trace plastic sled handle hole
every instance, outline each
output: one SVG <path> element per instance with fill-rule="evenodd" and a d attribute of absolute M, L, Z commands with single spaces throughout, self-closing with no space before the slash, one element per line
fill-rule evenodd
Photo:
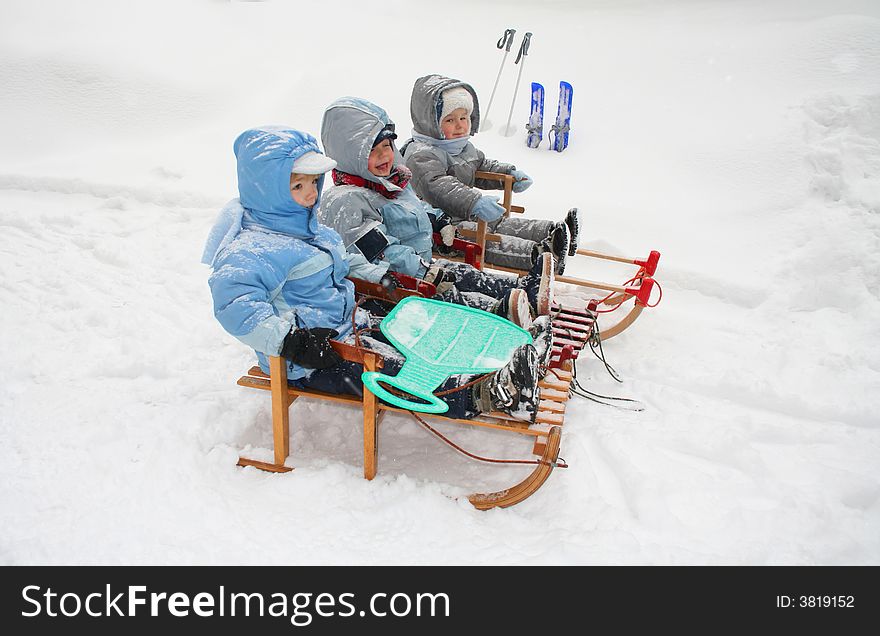
<path fill-rule="evenodd" d="M 390 404 L 406 409 L 421 412 L 438 414 L 447 412 L 450 406 L 431 392 L 420 391 L 409 383 L 399 380 L 397 376 L 391 376 L 376 372 L 367 372 L 362 374 L 362 380 L 365 386 L 377 397 Z M 390 392 L 381 386 L 380 382 L 401 390 L 428 403 L 411 401 Z"/>

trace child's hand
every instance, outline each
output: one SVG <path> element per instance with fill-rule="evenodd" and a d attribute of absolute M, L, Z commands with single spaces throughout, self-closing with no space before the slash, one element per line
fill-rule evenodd
<path fill-rule="evenodd" d="M 399 287 L 399 282 L 392 272 L 386 272 L 380 279 L 379 283 L 383 287 L 386 292 L 391 293 Z"/>
<path fill-rule="evenodd" d="M 526 190 L 532 185 L 533 181 L 525 172 L 518 170 L 513 170 L 510 174 L 514 177 L 515 181 L 513 184 L 512 188 L 515 193 L 520 193 Z"/>
<path fill-rule="evenodd" d="M 455 226 L 450 224 L 441 228 L 440 233 L 442 241 L 445 246 L 450 247 L 453 245 L 456 235 Z"/>
<path fill-rule="evenodd" d="M 435 285 L 437 295 L 444 293 L 453 287 L 457 279 L 453 273 L 445 270 L 441 265 L 435 264 L 430 266 L 427 272 L 423 278 L 425 281 Z"/>
<path fill-rule="evenodd" d="M 472 214 L 475 217 L 490 222 L 494 221 L 503 216 L 506 211 L 505 208 L 498 203 L 498 197 L 483 194 L 473 207 Z"/>
<path fill-rule="evenodd" d="M 432 229 L 434 233 L 439 233 L 444 245 L 451 247 L 455 238 L 455 226 L 451 223 L 450 219 L 442 210 L 435 208 L 433 213 L 427 213 L 432 224 Z"/>
<path fill-rule="evenodd" d="M 333 329 L 319 327 L 311 328 L 299 328 L 293 327 L 282 343 L 281 356 L 305 368 L 316 369 L 324 369 L 334 366 L 343 360 L 328 341 L 338 336 L 338 332 Z"/>

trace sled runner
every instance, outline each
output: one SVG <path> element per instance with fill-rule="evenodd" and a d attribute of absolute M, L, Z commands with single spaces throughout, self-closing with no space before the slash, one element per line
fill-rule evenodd
<path fill-rule="evenodd" d="M 620 333 L 634 323 L 645 307 L 654 307 L 657 303 L 650 304 L 650 298 L 655 285 L 654 277 L 661 254 L 652 250 L 646 258 L 627 258 L 579 248 L 575 256 L 633 265 L 639 268 L 622 284 L 615 284 L 562 275 L 557 275 L 554 280 L 603 293 L 605 297 L 596 297 L 580 306 L 571 303 L 554 306 L 554 312 L 560 312 L 569 320 L 579 318 L 585 321 L 592 313 L 608 314 L 621 308 L 632 301 L 630 309 L 615 322 L 606 318 L 599 327 L 599 337 L 606 340 Z M 453 245 L 454 250 L 465 253 L 462 257 L 442 255 L 445 259 L 462 260 L 481 270 L 485 266 L 491 269 L 523 275 L 524 271 L 491 264 L 483 264 L 486 242 L 501 242 L 501 236 L 488 231 L 488 223 L 479 219 L 476 230 L 456 230 L 465 240 L 456 240 Z M 512 213 L 523 213 L 525 208 L 512 204 L 514 176 L 507 174 L 477 171 L 476 178 L 499 181 L 504 184 L 502 204 L 506 211 L 505 218 Z M 435 235 L 435 244 L 439 243 L 439 236 Z M 475 244 L 468 248 L 469 243 Z"/>
<path fill-rule="evenodd" d="M 468 499 L 478 510 L 511 506 L 527 498 L 541 487 L 555 467 L 565 465 L 559 461 L 562 426 L 572 378 L 573 343 L 566 342 L 553 352 L 549 369 L 539 384 L 541 395 L 534 423 L 518 420 L 497 411 L 471 419 L 442 418 L 447 422 L 502 430 L 526 436 L 532 443 L 532 451 L 539 459 L 526 462 L 537 466 L 524 480 L 512 487 L 489 493 L 474 493 Z M 346 403 L 362 410 L 363 423 L 363 447 L 364 477 L 370 481 L 377 474 L 378 446 L 378 425 L 385 412 L 413 413 L 409 409 L 380 402 L 366 381 L 363 396 L 339 395 L 290 386 L 287 382 L 285 359 L 269 356 L 270 374 L 266 374 L 256 365 L 236 382 L 243 387 L 271 391 L 274 461 L 268 462 L 240 457 L 238 464 L 272 472 L 289 472 L 293 468 L 285 463 L 289 455 L 289 407 L 294 400 L 302 397 Z M 375 351 L 333 341 L 332 346 L 343 359 L 363 365 L 365 374 L 376 374 L 383 368 L 383 360 Z M 440 416 L 432 413 L 422 413 L 415 417 L 435 435 L 441 435 L 420 418 Z M 458 311 L 463 308 L 453 305 L 448 305 Z M 505 320 L 497 319 L 518 330 Z M 486 313 L 493 320 L 497 318 Z"/>

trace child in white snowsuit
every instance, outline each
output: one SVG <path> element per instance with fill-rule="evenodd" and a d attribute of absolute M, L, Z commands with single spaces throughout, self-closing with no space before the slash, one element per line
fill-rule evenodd
<path fill-rule="evenodd" d="M 578 221 L 576 209 L 571 209 L 562 222 L 524 218 L 513 215 L 506 219 L 498 196 L 483 194 L 479 189 L 498 189 L 504 187 L 497 181 L 476 179 L 475 172 L 483 171 L 511 174 L 515 179 L 513 192 L 522 192 L 532 184 L 531 178 L 513 165 L 488 158 L 469 141 L 479 130 L 480 116 L 477 96 L 470 84 L 435 74 L 417 79 L 413 88 L 410 107 L 413 126 L 412 140 L 406 143 L 402 149 L 406 165 L 412 172 L 412 185 L 419 197 L 450 215 L 459 228 L 474 230 L 478 219 L 487 220 L 491 232 L 502 235 L 500 243 L 490 242 L 486 245 L 485 262 L 515 269 L 528 270 L 539 253 L 551 251 L 556 259 L 556 273 L 563 274 L 566 256 L 574 254 L 577 248 Z"/>
<path fill-rule="evenodd" d="M 339 163 L 333 174 L 335 186 L 326 192 L 318 211 L 319 220 L 339 233 L 345 243 L 352 277 L 393 285 L 392 278 L 395 272 L 423 279 L 436 284 L 441 300 L 475 307 L 498 314 L 525 328 L 531 323 L 530 303 L 541 316 L 549 313 L 549 294 L 553 273 L 551 257 L 538 259 L 531 273 L 518 280 L 514 277 L 483 272 L 467 264 L 432 258 L 432 235 L 435 228 L 451 242 L 450 225 L 438 228 L 443 213 L 419 199 L 408 184 L 411 175 L 394 147 L 395 125 L 383 109 L 363 98 L 345 97 L 337 100 L 326 109 L 323 119 L 321 137 L 325 150 Z"/>
<path fill-rule="evenodd" d="M 234 142 L 240 197 L 225 205 L 210 233 L 202 260 L 213 267 L 209 282 L 216 317 L 226 331 L 255 350 L 261 368 L 268 373 L 267 356 L 283 356 L 287 362 L 288 381 L 295 386 L 333 393 L 362 394 L 361 365 L 342 360 L 329 344 L 331 339 L 354 344 L 353 321 L 359 329 L 378 325 L 378 319 L 356 307 L 353 285 L 346 277 L 349 272 L 345 249 L 338 233 L 319 224 L 314 208 L 319 205 L 324 176 L 336 163 L 322 154 L 313 136 L 284 127 L 266 127 L 244 131 Z M 537 384 L 541 361 L 533 344 L 519 346 L 506 366 L 474 385 L 441 398 L 450 406 L 447 417 L 470 418 L 481 412 L 500 410 L 522 420 L 533 420 L 539 395 Z M 379 337 L 361 336 L 361 345 L 378 351 L 385 360 L 384 372 L 393 375 L 402 367 L 403 357 Z M 438 390 L 455 389 L 472 380 L 472 376 L 451 376 Z"/>

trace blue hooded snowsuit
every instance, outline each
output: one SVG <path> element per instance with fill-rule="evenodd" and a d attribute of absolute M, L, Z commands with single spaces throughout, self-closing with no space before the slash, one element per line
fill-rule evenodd
<path fill-rule="evenodd" d="M 320 152 L 315 138 L 295 130 L 266 127 L 245 131 L 235 140 L 234 150 L 238 163 L 239 198 L 226 206 L 211 236 L 225 235 L 226 242 L 216 247 L 211 255 L 211 239 L 204 255 L 214 270 L 209 280 L 216 317 L 228 332 L 256 351 L 262 370 L 268 371 L 267 355 L 279 355 L 284 338 L 292 327 L 328 327 L 338 330 L 342 339 L 351 329 L 351 313 L 355 306 L 353 284 L 345 278 L 349 271 L 344 247 L 337 233 L 319 224 L 314 210 L 299 205 L 291 197 L 289 186 L 292 163 L 308 151 Z M 309 375 L 310 371 L 289 362 L 288 379 L 293 380 Z M 235 226 L 240 217 L 240 233 L 223 231 L 223 224 Z M 322 174 L 318 186 L 319 197 L 324 178 Z"/>

